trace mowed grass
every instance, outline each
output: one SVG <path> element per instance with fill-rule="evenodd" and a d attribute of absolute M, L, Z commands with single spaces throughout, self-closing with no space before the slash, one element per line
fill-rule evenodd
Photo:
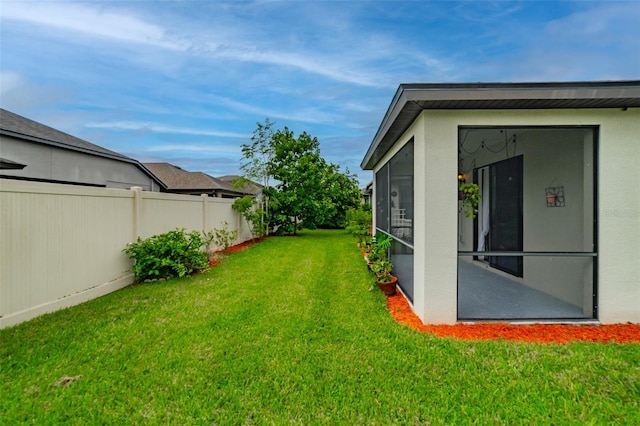
<path fill-rule="evenodd" d="M 472 342 L 438 338 L 418 333 L 394 322 L 387 311 L 382 293 L 368 290 L 372 281 L 352 238 L 342 231 L 313 231 L 294 237 L 274 237 L 227 258 L 223 264 L 201 275 L 166 282 L 135 285 L 96 300 L 0 331 L 1 424 L 200 424 L 214 425 L 347 424 L 351 425 L 432 424 L 640 424 L 640 345 L 596 344 L 541 345 L 501 341 Z"/>

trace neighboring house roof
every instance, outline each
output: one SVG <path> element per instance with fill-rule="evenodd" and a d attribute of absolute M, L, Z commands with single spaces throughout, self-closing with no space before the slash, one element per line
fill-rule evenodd
<path fill-rule="evenodd" d="M 259 184 L 252 181 L 246 181 L 241 190 L 244 194 L 256 195 L 260 193 L 263 187 L 263 186 Z M 238 175 L 224 175 L 217 178 L 224 182 L 234 185 L 233 180 L 237 179 L 242 177 Z"/>
<path fill-rule="evenodd" d="M 145 166 L 159 179 L 166 185 L 167 191 L 186 192 L 199 192 L 203 193 L 218 192 L 223 192 L 241 195 L 242 191 L 233 188 L 231 184 L 202 172 L 190 172 L 169 163 L 164 162 L 162 163 L 144 163 Z"/>
<path fill-rule="evenodd" d="M 0 109 L 0 134 L 23 140 L 84 153 L 129 163 L 135 166 L 152 179 L 159 185 L 164 185 L 138 161 L 134 159 L 94 144 L 19 115 L 4 109 Z M 28 165 L 22 165 L 22 169 Z"/>
<path fill-rule="evenodd" d="M 630 81 L 579 82 L 524 83 L 451 83 L 441 84 L 431 83 L 401 84 L 398 89 L 360 166 L 366 170 L 372 169 L 395 142 L 410 126 L 423 110 L 472 109 L 478 110 L 487 109 L 551 109 L 574 108 L 631 108 L 640 107 L 640 80 Z"/>
<path fill-rule="evenodd" d="M 373 181 L 370 181 L 365 187 L 361 189 L 361 194 L 364 196 L 371 196 L 373 192 Z"/>
<path fill-rule="evenodd" d="M 6 135 L 11 136 L 60 147 L 130 162 L 136 162 L 131 158 L 104 148 L 63 132 L 13 113 L 4 109 L 0 109 L 0 133 Z"/>

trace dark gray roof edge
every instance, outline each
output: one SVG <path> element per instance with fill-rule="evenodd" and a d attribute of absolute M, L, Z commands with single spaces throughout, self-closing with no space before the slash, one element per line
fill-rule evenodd
<path fill-rule="evenodd" d="M 44 144 L 70 150 L 89 154 L 124 162 L 133 163 L 138 161 L 134 159 L 117 153 L 111 154 L 99 151 L 51 140 L 37 137 L 4 129 L 0 129 L 0 134 Z"/>
<path fill-rule="evenodd" d="M 61 147 L 102 156 L 106 156 L 128 158 L 120 153 L 110 150 L 47 125 L 5 109 L 0 108 L 0 131 L 8 135 L 37 142 Z"/>
<path fill-rule="evenodd" d="M 375 142 L 380 140 L 379 135 L 386 133 L 389 127 L 394 120 L 390 120 L 391 115 L 395 111 L 396 117 L 401 110 L 396 108 L 402 95 L 404 91 L 402 83 L 396 91 L 388 108 L 378 128 L 374 137 L 373 141 L 369 147 L 361 164 L 361 168 L 366 171 L 365 165 L 371 157 L 377 145 Z"/>
<path fill-rule="evenodd" d="M 496 82 L 454 83 L 403 83 L 399 85 L 399 89 L 408 90 L 414 90 L 445 89 L 449 90 L 454 89 L 458 89 L 462 90 L 467 89 L 506 89 L 511 88 L 515 89 L 520 88 L 524 89 L 547 88 L 591 88 L 636 86 L 640 85 L 640 80 L 604 80 L 600 81 L 570 81 L 564 82 L 560 81 L 552 82 Z"/>
<path fill-rule="evenodd" d="M 160 180 L 140 162 L 138 160 L 119 154 L 115 155 L 71 145 L 19 133 L 4 129 L 0 129 L 0 134 L 44 144 L 70 150 L 98 156 L 135 165 L 137 167 L 152 179 L 160 186 L 166 189 L 166 185 Z"/>
<path fill-rule="evenodd" d="M 635 97 L 640 99 L 640 80 L 605 80 L 601 81 L 541 82 L 445 83 L 404 83 L 400 84 L 360 165 L 363 170 L 372 170 L 371 160 L 380 143 L 407 104 L 423 100 L 433 100 L 435 94 L 446 94 L 437 99 L 451 101 L 496 99 L 490 94 L 501 93 L 504 97 L 499 99 L 520 100 L 525 92 L 532 94 L 546 93 L 545 99 L 578 99 L 585 96 L 590 99 L 621 98 Z M 594 90 L 599 90 L 603 92 L 598 97 Z M 476 95 L 469 99 L 471 92 Z M 621 94 L 620 90 L 627 90 Z"/>

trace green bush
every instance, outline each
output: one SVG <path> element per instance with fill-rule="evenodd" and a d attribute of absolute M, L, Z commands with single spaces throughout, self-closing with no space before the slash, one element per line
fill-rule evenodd
<path fill-rule="evenodd" d="M 254 208 L 258 202 L 252 197 L 246 194 L 244 197 L 235 199 L 232 208 L 242 214 L 242 215 L 247 221 L 253 238 L 257 238 L 266 235 L 265 213 L 262 208 Z"/>
<path fill-rule="evenodd" d="M 166 233 L 153 236 L 144 240 L 138 238 L 137 242 L 129 244 L 123 251 L 135 262 L 131 269 L 137 282 L 156 279 L 175 277 L 182 277 L 207 267 L 207 256 L 205 252 L 201 251 L 201 247 L 205 245 L 205 241 L 199 232 L 195 231 L 188 233 L 183 229 L 177 229 Z"/>
<path fill-rule="evenodd" d="M 228 229 L 229 225 L 228 221 L 224 221 L 221 229 L 214 228 L 214 229 L 206 234 L 206 238 L 214 243 L 217 248 L 227 251 L 229 248 L 235 241 L 238 237 L 239 233 L 239 229 L 230 230 Z"/>
<path fill-rule="evenodd" d="M 370 205 L 362 205 L 357 208 L 353 208 L 348 211 L 346 216 L 347 222 L 346 230 L 357 238 L 359 246 L 370 243 L 371 239 L 372 211 Z"/>

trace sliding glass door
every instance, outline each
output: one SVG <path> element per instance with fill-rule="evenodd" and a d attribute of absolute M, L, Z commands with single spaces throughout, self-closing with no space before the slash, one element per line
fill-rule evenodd
<path fill-rule="evenodd" d="M 490 204 L 488 251 L 508 251 L 521 252 L 523 248 L 523 220 L 522 203 L 523 165 L 522 156 L 519 156 L 493 164 L 488 167 L 490 184 L 489 195 L 491 200 L 484 200 Z M 515 276 L 523 277 L 523 256 L 490 256 L 490 262 L 491 266 Z"/>

